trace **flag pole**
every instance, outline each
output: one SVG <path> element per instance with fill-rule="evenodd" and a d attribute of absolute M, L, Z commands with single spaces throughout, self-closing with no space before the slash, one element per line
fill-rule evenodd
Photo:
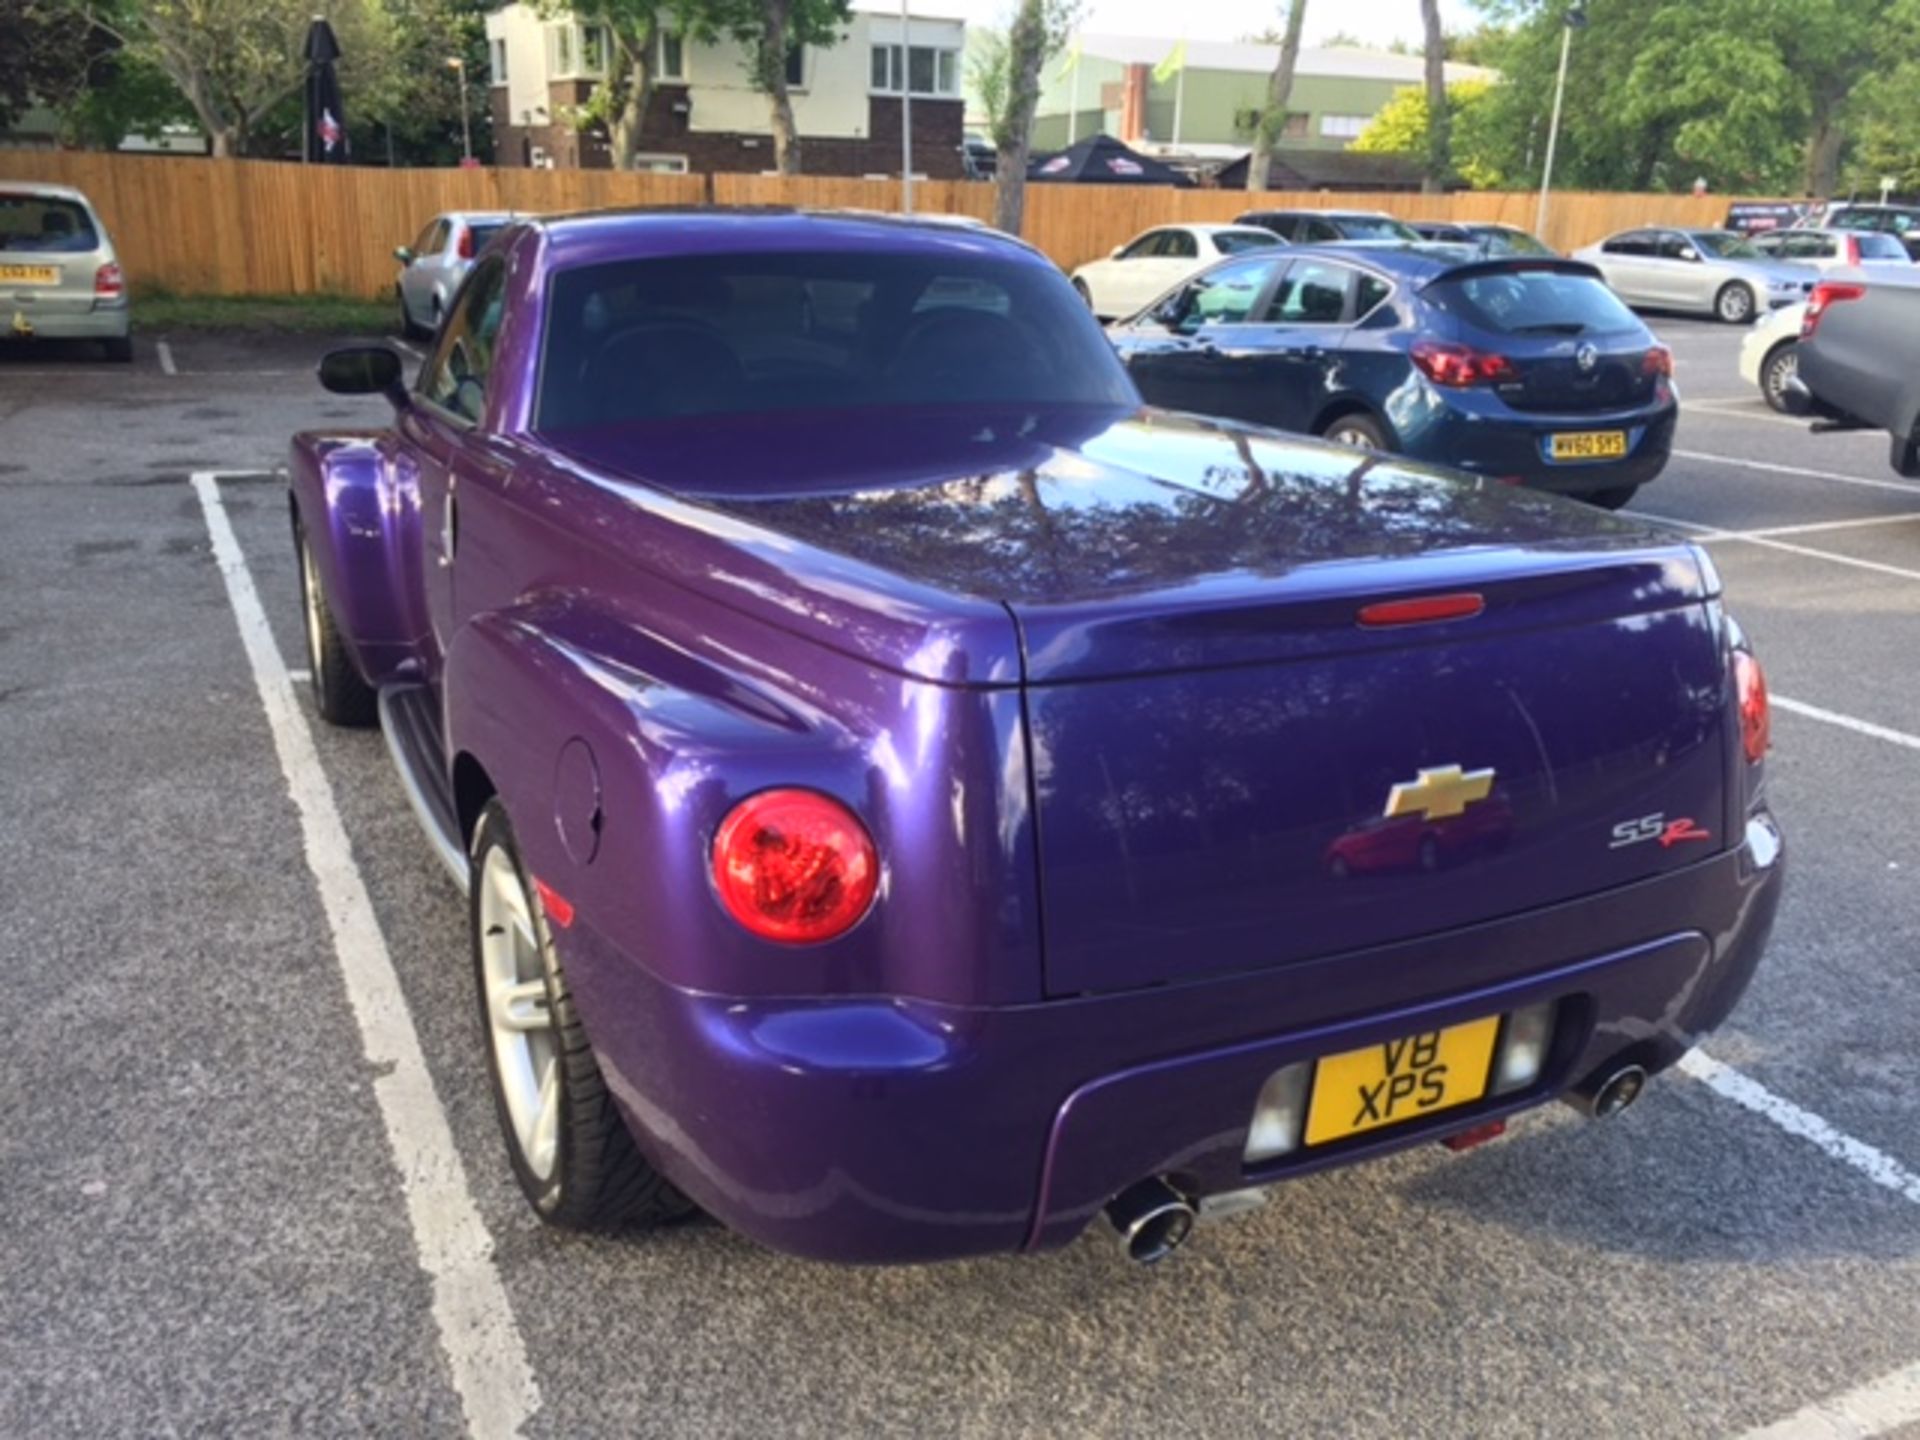
<path fill-rule="evenodd" d="M 902 165 L 902 213 L 911 215 L 914 209 L 912 168 L 910 55 L 911 57 L 909 0 L 901 0 L 900 9 L 901 37 L 900 58 Z"/>

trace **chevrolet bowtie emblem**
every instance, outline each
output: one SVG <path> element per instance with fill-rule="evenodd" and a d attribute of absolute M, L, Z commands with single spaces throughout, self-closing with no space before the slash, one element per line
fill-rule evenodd
<path fill-rule="evenodd" d="M 1468 805 L 1487 798 L 1496 774 L 1492 768 L 1468 771 L 1455 764 L 1441 767 L 1421 769 L 1415 781 L 1396 783 L 1391 789 L 1384 812 L 1386 819 L 1419 813 L 1432 821 L 1462 815 Z"/>

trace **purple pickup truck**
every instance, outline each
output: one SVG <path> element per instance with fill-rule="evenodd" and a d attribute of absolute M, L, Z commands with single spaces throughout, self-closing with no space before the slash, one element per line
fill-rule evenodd
<path fill-rule="evenodd" d="M 1148 410 L 1062 274 L 1021 243 L 965 223 L 797 213 L 595 214 L 509 226 L 479 259 L 410 389 L 389 349 L 335 351 L 321 365 L 329 389 L 391 398 L 390 430 L 296 436 L 290 494 L 316 703 L 330 722 L 381 725 L 419 819 L 468 895 L 481 1027 L 510 1162 L 537 1213 L 560 1226 L 664 1221 L 699 1207 L 771 1248 L 839 1261 L 898 1262 L 1061 1246 L 1105 1211 L 1140 1260 L 1171 1251 L 1201 1212 L 1237 1209 L 1274 1182 L 1421 1143 L 1480 1139 L 1511 1113 L 1556 1097 L 1611 1114 L 1729 1013 L 1758 963 L 1781 891 L 1782 845 L 1764 790 L 1766 687 L 1701 548 L 1550 497 L 1260 430 Z"/>

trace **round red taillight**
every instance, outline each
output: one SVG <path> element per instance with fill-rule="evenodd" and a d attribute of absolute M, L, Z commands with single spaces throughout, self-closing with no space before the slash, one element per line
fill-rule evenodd
<path fill-rule="evenodd" d="M 1744 753 L 1749 763 L 1758 763 L 1770 747 L 1770 708 L 1764 673 L 1757 659 L 1748 651 L 1736 650 L 1733 657 L 1735 682 Z"/>
<path fill-rule="evenodd" d="M 873 841 L 859 819 L 841 803 L 814 791 L 792 788 L 763 791 L 742 801 L 728 813 L 715 834 L 712 851 L 713 880 L 723 907 L 747 931 L 766 939 L 793 944 L 815 943 L 835 938 L 852 928 L 868 911 L 878 888 L 879 862 Z"/>

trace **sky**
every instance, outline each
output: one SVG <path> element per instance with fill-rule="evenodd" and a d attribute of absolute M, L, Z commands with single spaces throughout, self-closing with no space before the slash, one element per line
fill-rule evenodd
<path fill-rule="evenodd" d="M 1090 33 L 1159 36 L 1197 40 L 1232 40 L 1282 23 L 1282 5 L 1249 0 L 1086 0 L 1086 14 L 1080 28 Z M 1309 0 L 1305 25 L 1305 42 L 1315 45 L 1341 31 L 1372 47 L 1384 48 L 1397 39 L 1418 45 L 1422 35 L 1419 0 Z M 1013 10 L 1009 0 L 909 0 L 929 13 L 961 15 L 972 25 L 1002 25 Z M 1442 0 L 1441 9 L 1447 29 L 1467 29 L 1477 17 L 1467 0 Z"/>

